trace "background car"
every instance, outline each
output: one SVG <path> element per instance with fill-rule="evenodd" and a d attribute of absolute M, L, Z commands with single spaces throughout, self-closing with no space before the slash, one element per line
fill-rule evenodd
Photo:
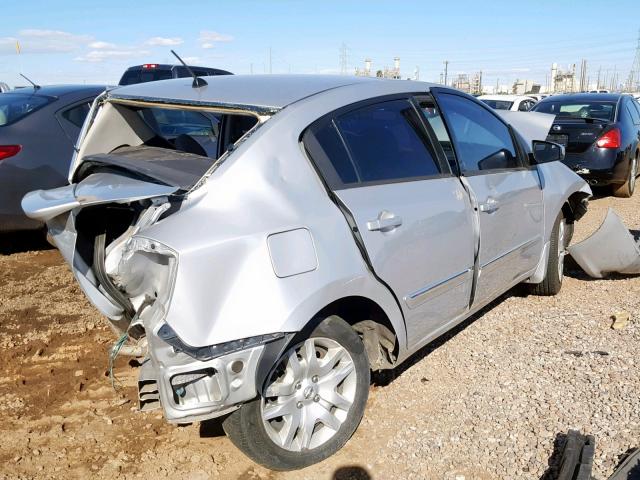
<path fill-rule="evenodd" d="M 148 339 L 148 357 L 139 373 L 140 401 L 149 408 L 162 406 L 167 421 L 183 423 L 220 417 L 231 440 L 254 460 L 275 470 L 299 469 L 326 458 L 344 445 L 362 419 L 370 385 L 370 370 L 390 369 L 521 281 L 528 283 L 533 293 L 550 296 L 560 291 L 570 226 L 582 216 L 590 190 L 584 181 L 559 162 L 562 150 L 557 144 L 531 141 L 545 136 L 554 117 L 510 111 L 511 123 L 484 104 L 457 90 L 427 83 L 338 76 L 248 75 L 206 78 L 209 86 L 195 93 L 190 81 L 175 80 L 123 87 L 107 93 L 83 137 L 69 175 L 71 185 L 54 193 L 33 191 L 22 200 L 25 212 L 52 221 L 50 232 L 87 296 L 120 332 Z M 178 111 L 200 109 L 216 114 L 220 127 L 217 154 L 204 155 L 186 133 L 181 142 L 158 134 L 139 111 L 152 107 L 151 98 Z M 514 121 L 545 121 L 528 139 Z"/>
<path fill-rule="evenodd" d="M 130 67 L 123 73 L 118 85 L 128 85 L 175 78 L 187 77 L 191 76 L 187 69 L 182 65 L 149 63 Z M 198 76 L 232 75 L 232 73 L 224 70 L 208 67 L 190 66 L 193 72 Z"/>
<path fill-rule="evenodd" d="M 40 228 L 42 224 L 26 217 L 20 206 L 20 201 L 26 193 L 35 189 L 59 187 L 65 184 L 76 141 L 85 118 L 95 97 L 106 89 L 103 85 L 61 85 L 23 88 L 0 94 L 0 231 L 26 230 Z"/>
<path fill-rule="evenodd" d="M 10 87 L 5 83 L 4 82 L 0 82 L 0 93 L 2 93 L 10 91 Z"/>
<path fill-rule="evenodd" d="M 535 99 L 529 96 L 515 95 L 482 95 L 478 97 L 478 99 L 492 108 L 500 110 L 523 111 L 528 111 L 536 103 Z"/>
<path fill-rule="evenodd" d="M 584 178 L 593 186 L 611 186 L 614 196 L 629 197 L 634 193 L 640 155 L 640 106 L 630 95 L 601 93 L 583 93 L 558 95 L 543 100 L 533 107 L 532 111 L 555 114 L 556 118 L 547 139 L 562 145 L 567 149 L 564 163 Z"/>

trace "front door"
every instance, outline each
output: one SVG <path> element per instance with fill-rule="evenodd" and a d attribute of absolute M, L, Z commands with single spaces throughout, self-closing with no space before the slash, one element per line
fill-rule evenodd
<path fill-rule="evenodd" d="M 474 249 L 473 214 L 469 198 L 459 180 L 451 171 L 440 146 L 432 141 L 433 133 L 423 120 L 413 102 L 406 98 L 370 103 L 337 112 L 332 118 L 326 118 L 311 127 L 305 135 L 305 144 L 319 169 L 357 227 L 357 232 L 376 275 L 392 289 L 405 315 L 409 347 L 435 334 L 447 323 L 461 315 L 468 309 L 473 281 Z"/>
<path fill-rule="evenodd" d="M 442 110 L 454 144 L 462 178 L 468 187 L 478 216 L 480 239 L 477 265 L 478 275 L 474 298 L 476 303 L 485 303 L 507 290 L 537 267 L 543 247 L 543 198 L 537 170 L 529 165 L 525 155 L 517 147 L 510 128 L 489 108 L 465 96 L 440 90 L 436 95 L 437 102 Z"/>

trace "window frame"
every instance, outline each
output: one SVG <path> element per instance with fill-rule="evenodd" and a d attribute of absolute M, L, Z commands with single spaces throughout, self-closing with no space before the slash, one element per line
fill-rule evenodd
<path fill-rule="evenodd" d="M 503 124 L 509 133 L 515 151 L 519 166 L 514 168 L 510 167 L 468 171 L 463 170 L 458 151 L 457 138 L 449 126 L 445 115 L 443 113 L 442 117 L 448 133 L 451 139 L 459 171 L 459 176 L 463 177 L 521 171 L 528 171 L 536 168 L 529 160 L 523 151 L 522 147 L 514 133 L 513 128 L 500 117 L 492 108 L 473 97 L 462 92 L 440 87 L 432 87 L 430 89 L 440 112 L 444 112 L 439 103 L 439 95 L 445 94 L 457 96 L 465 99 L 477 105 L 488 112 L 502 124 Z"/>
<path fill-rule="evenodd" d="M 627 111 L 632 124 L 635 125 L 640 125 L 640 111 L 634 104 L 634 100 L 628 98 L 625 102 L 625 107 Z M 634 112 L 635 113 L 635 117 L 639 120 L 636 122 L 634 116 Z"/>
<path fill-rule="evenodd" d="M 422 114 L 413 99 L 416 96 L 423 96 L 430 92 L 408 92 L 404 93 L 383 95 L 345 105 L 323 115 L 315 120 L 304 128 L 299 137 L 299 142 L 309 161 L 331 191 L 410 182 L 445 178 L 457 176 L 451 170 L 438 142 L 434 143 L 435 136 L 431 134 Z M 337 132 L 343 147 L 353 166 L 354 161 L 335 120 L 343 115 L 366 107 L 402 99 L 412 107 L 420 122 L 420 130 L 418 134 L 423 136 L 423 141 L 427 142 L 431 148 L 434 162 L 441 172 L 440 174 L 371 181 L 358 181 L 351 183 L 344 183 L 330 160 L 324 153 L 318 155 L 309 149 L 304 138 L 307 133 L 314 136 L 314 129 L 321 128 L 331 123 Z"/>

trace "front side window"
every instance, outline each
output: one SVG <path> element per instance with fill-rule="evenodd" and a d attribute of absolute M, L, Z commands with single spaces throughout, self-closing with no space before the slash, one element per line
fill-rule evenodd
<path fill-rule="evenodd" d="M 445 126 L 441 115 L 435 103 L 431 97 L 419 97 L 416 100 L 424 117 L 431 128 L 449 164 L 452 171 L 457 171 L 455 154 L 451 140 Z"/>
<path fill-rule="evenodd" d="M 448 94 L 441 94 L 438 99 L 441 108 L 453 135 L 461 169 L 463 173 L 471 173 L 480 171 L 520 167 L 515 147 L 508 127 L 488 110 L 468 99 L 458 95 Z"/>

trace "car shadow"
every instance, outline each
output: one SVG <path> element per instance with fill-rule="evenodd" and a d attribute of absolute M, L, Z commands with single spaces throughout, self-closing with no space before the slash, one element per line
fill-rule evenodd
<path fill-rule="evenodd" d="M 368 480 L 372 479 L 372 477 L 367 470 L 362 467 L 355 465 L 346 466 L 340 467 L 335 471 L 333 476 L 333 480 Z"/>
<path fill-rule="evenodd" d="M 507 298 L 518 296 L 527 296 L 524 286 L 518 285 L 494 300 L 462 322 L 423 347 L 393 369 L 372 372 L 371 381 L 371 386 L 389 386 L 395 379 L 400 377 L 404 372 L 442 346 L 455 336 Z"/>
<path fill-rule="evenodd" d="M 44 232 L 40 230 L 35 231 L 13 232 L 0 234 L 0 255 L 8 255 L 30 251 L 50 250 L 56 248 L 47 242 Z"/>

